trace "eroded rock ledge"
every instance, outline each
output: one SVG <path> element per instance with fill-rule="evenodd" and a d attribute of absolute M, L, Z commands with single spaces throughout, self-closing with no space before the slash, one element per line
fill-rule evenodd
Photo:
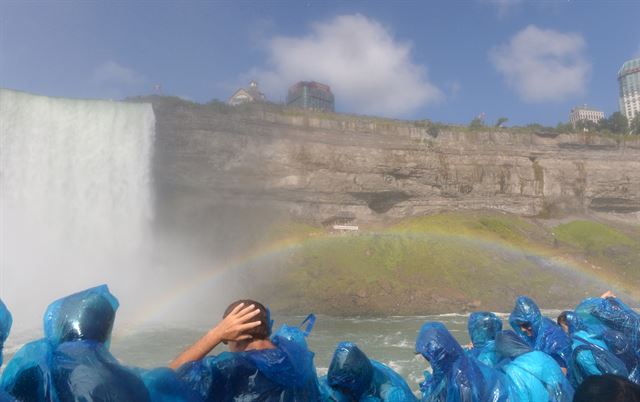
<path fill-rule="evenodd" d="M 640 209 L 640 141 L 636 138 L 625 139 L 585 134 L 558 134 L 510 132 L 504 129 L 482 132 L 448 128 L 436 132 L 413 122 L 306 112 L 265 105 L 255 105 L 233 108 L 221 104 L 199 105 L 164 96 L 135 99 L 153 103 L 156 119 L 156 140 L 154 174 L 160 209 L 165 214 L 199 214 L 201 210 L 220 204 L 270 205 L 307 220 L 321 222 L 338 213 L 352 213 L 361 222 L 375 222 L 448 210 L 497 210 L 527 216 L 540 216 L 568 213 L 610 212 L 627 214 L 631 220 L 638 220 Z"/>

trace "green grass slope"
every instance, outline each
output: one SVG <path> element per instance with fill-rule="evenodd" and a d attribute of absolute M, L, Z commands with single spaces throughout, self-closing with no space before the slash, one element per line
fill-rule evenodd
<path fill-rule="evenodd" d="M 300 246 L 284 254 L 264 271 L 269 273 L 257 288 L 261 297 L 277 310 L 302 313 L 310 311 L 328 314 L 422 314 L 484 309 L 507 311 L 519 294 L 527 294 L 538 300 L 543 307 L 560 307 L 571 306 L 587 295 L 596 295 L 609 288 L 628 293 L 640 288 L 637 270 L 639 265 L 638 238 L 603 224 L 589 221 L 575 221 L 549 230 L 533 222 L 516 216 L 484 212 L 480 213 L 450 213 L 410 219 L 380 230 L 352 235 L 330 235 L 308 226 L 296 225 L 279 233 L 296 239 Z"/>

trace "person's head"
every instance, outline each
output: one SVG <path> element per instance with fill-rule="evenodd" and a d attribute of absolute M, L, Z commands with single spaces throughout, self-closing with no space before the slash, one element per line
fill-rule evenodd
<path fill-rule="evenodd" d="M 249 344 L 255 341 L 268 340 L 271 334 L 271 323 L 269 310 L 262 304 L 256 301 L 248 299 L 242 299 L 231 303 L 226 309 L 223 315 L 223 319 L 226 317 L 232 312 L 234 308 L 240 304 L 244 304 L 245 308 L 247 306 L 254 305 L 259 311 L 258 315 L 251 321 L 260 321 L 261 323 L 256 327 L 247 330 L 242 334 L 250 335 L 252 339 L 240 341 L 231 341 L 225 342 L 231 352 L 240 352 L 245 350 Z"/>
<path fill-rule="evenodd" d="M 116 298 L 110 292 L 106 285 L 96 286 L 64 297 L 55 301 L 48 306 L 44 318 L 44 327 L 45 337 L 50 343 L 55 345 L 66 342 L 75 341 L 94 341 L 100 343 L 105 343 L 109 341 L 119 304 Z"/>
<path fill-rule="evenodd" d="M 640 386 L 633 383 L 625 378 L 610 374 L 606 374 L 599 376 L 590 376 L 585 379 L 576 390 L 574 397 L 573 402 L 598 402 L 602 401 L 617 402 L 640 402 Z"/>
<path fill-rule="evenodd" d="M 557 317 L 556 322 L 565 333 L 568 334 L 569 332 L 569 323 L 567 320 L 567 315 L 570 311 L 564 311 Z"/>
<path fill-rule="evenodd" d="M 530 337 L 534 336 L 533 335 L 533 330 L 531 324 L 531 323 L 526 322 L 518 324 L 519 330 L 527 336 Z"/>
<path fill-rule="evenodd" d="M 327 375 L 327 380 L 330 386 L 338 390 L 356 400 L 359 400 L 370 387 L 374 374 L 374 367 L 368 358 L 355 344 L 348 342 L 342 342 L 337 347 L 329 367 Z"/>
<path fill-rule="evenodd" d="M 426 322 L 420 329 L 416 342 L 415 349 L 416 353 L 420 354 L 428 361 L 435 372 L 447 372 L 451 368 L 455 361 L 464 356 L 464 352 L 457 341 L 443 324 L 439 322 Z"/>
<path fill-rule="evenodd" d="M 569 333 L 569 325 L 567 319 L 567 314 L 571 312 L 568 311 L 563 311 L 557 318 L 557 323 L 562 329 L 565 333 Z"/>
<path fill-rule="evenodd" d="M 514 308 L 509 317 L 509 322 L 516 333 L 530 343 L 534 342 L 538 335 L 542 325 L 543 319 L 542 315 L 536 303 L 528 297 L 524 296 L 520 296 L 516 300 Z"/>
<path fill-rule="evenodd" d="M 490 341 L 494 340 L 498 332 L 502 330 L 502 321 L 494 313 L 488 312 L 475 312 L 470 315 L 468 322 L 468 332 L 474 347 L 475 348 L 482 348 Z"/>

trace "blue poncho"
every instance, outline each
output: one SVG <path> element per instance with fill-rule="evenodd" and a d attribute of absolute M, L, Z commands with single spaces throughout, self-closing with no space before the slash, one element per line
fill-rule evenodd
<path fill-rule="evenodd" d="M 2 356 L 4 343 L 8 337 L 12 324 L 12 318 L 11 314 L 1 299 L 0 300 L 0 366 L 2 366 L 3 359 Z"/>
<path fill-rule="evenodd" d="M 385 365 L 374 360 L 370 360 L 354 343 L 344 342 L 339 344 L 333 356 L 327 375 L 321 379 L 322 399 L 326 401 L 360 401 L 411 402 L 417 400 L 402 377 Z"/>
<path fill-rule="evenodd" d="M 570 342 L 568 337 L 557 324 L 542 315 L 538 307 L 534 301 L 525 296 L 521 296 L 516 299 L 515 306 L 509 318 L 510 324 L 516 333 L 528 344 L 535 350 L 541 351 L 548 354 L 556 360 L 560 366 L 566 368 L 568 364 L 571 352 Z M 532 331 L 531 337 L 519 328 L 522 324 L 530 326 Z"/>
<path fill-rule="evenodd" d="M 552 401 L 569 402 L 573 399 L 573 389 L 565 377 L 557 362 L 548 355 L 539 351 L 534 351 L 522 339 L 512 331 L 501 331 L 496 338 L 496 350 L 502 361 L 500 367 L 512 384 L 512 400 L 522 402 Z"/>
<path fill-rule="evenodd" d="M 292 335 L 293 327 L 286 327 L 282 337 L 277 332 L 271 339 L 276 347 L 272 349 L 254 350 L 236 353 L 226 352 L 185 364 L 177 370 L 178 378 L 187 383 L 190 388 L 199 394 L 204 401 L 290 401 L 319 401 L 319 393 L 316 373 L 313 364 L 313 353 L 308 350 L 302 336 Z"/>
<path fill-rule="evenodd" d="M 613 354 L 624 362 L 629 374 L 629 379 L 637 384 L 640 384 L 640 315 L 617 298 L 609 297 L 607 298 L 586 298 L 575 308 L 575 313 L 581 323 L 583 329 L 592 334 L 597 335 L 604 340 Z"/>
<path fill-rule="evenodd" d="M 422 326 L 416 341 L 416 351 L 429 361 L 433 371 L 432 375 L 421 384 L 424 402 L 456 402 L 509 401 L 510 389 L 511 385 L 504 374 L 477 361 L 467 356 L 457 342 L 442 323 L 435 322 L 427 322 Z"/>
<path fill-rule="evenodd" d="M 150 370 L 136 370 L 141 377 L 149 393 L 151 401 L 156 402 L 202 402 L 201 396 L 191 389 L 187 384 L 180 380 L 175 372 L 168 368 L 157 368 Z"/>
<path fill-rule="evenodd" d="M 620 300 L 611 296 L 607 298 L 586 298 L 575 308 L 575 313 L 582 323 L 593 332 L 603 326 L 621 332 L 626 336 L 636 345 L 640 336 L 640 315 Z"/>
<path fill-rule="evenodd" d="M 498 360 L 495 350 L 495 337 L 498 332 L 502 330 L 502 321 L 494 314 L 490 312 L 475 312 L 470 315 L 468 322 L 468 330 L 473 346 L 468 352 L 471 357 L 475 358 L 479 361 L 492 367 L 497 366 Z"/>
<path fill-rule="evenodd" d="M 629 377 L 629 373 L 624 361 L 617 357 L 615 353 L 611 351 L 607 342 L 613 342 L 616 347 L 617 336 L 612 334 L 613 330 L 598 325 L 596 333 L 590 331 L 589 327 L 583 324 L 582 320 L 574 313 L 569 312 L 567 315 L 567 322 L 569 329 L 570 337 L 572 344 L 572 353 L 568 370 L 568 377 L 574 387 L 579 386 L 588 376 L 593 375 L 613 374 L 624 377 Z M 618 347 L 622 346 L 618 343 Z"/>
<path fill-rule="evenodd" d="M 1 388 L 19 400 L 51 402 L 79 400 L 89 402 L 127 400 L 144 402 L 150 400 L 149 395 L 141 379 L 132 371 L 120 365 L 108 350 L 108 344 L 118 303 L 106 286 L 99 286 L 69 296 L 53 302 L 47 309 L 44 319 L 45 338 L 25 345 L 16 354 L 6 367 L 1 380 Z"/>
<path fill-rule="evenodd" d="M 11 314 L 1 299 L 0 300 L 0 367 L 2 366 L 3 360 L 3 349 L 4 343 L 8 337 L 12 324 L 12 318 Z M 15 400 L 0 389 L 0 402 L 9 402 Z"/>
<path fill-rule="evenodd" d="M 632 348 L 629 339 L 620 332 L 612 330 L 607 330 L 601 335 L 604 341 L 611 352 L 624 363 L 629 374 L 628 377 L 630 381 L 640 385 L 640 357 Z"/>
<path fill-rule="evenodd" d="M 589 333 L 584 330 L 580 330 L 571 334 L 572 346 L 572 353 L 569 367 L 568 368 L 568 377 L 574 387 L 578 387 L 588 376 L 595 375 L 612 374 L 628 378 L 629 374 L 624 362 L 610 352 L 605 342 L 597 336 Z"/>
<path fill-rule="evenodd" d="M 604 327 L 620 332 L 629 339 L 630 344 L 636 353 L 640 354 L 640 315 L 617 298 L 611 297 L 606 298 L 589 298 L 585 299 L 576 307 L 575 312 L 580 321 L 593 333 L 598 333 Z"/>

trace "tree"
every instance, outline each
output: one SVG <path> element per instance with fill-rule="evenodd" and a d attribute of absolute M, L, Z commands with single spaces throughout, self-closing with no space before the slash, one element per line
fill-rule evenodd
<path fill-rule="evenodd" d="M 561 133 L 569 133 L 574 132 L 574 128 L 572 124 L 570 123 L 563 123 L 559 122 L 556 127 L 555 130 L 556 132 Z"/>
<path fill-rule="evenodd" d="M 590 120 L 583 119 L 576 122 L 576 130 L 579 131 L 584 131 L 589 132 L 598 130 L 600 127 L 600 125 Z"/>
<path fill-rule="evenodd" d="M 509 119 L 505 117 L 502 117 L 498 118 L 495 124 L 496 129 L 497 128 L 499 128 L 503 127 L 504 123 L 506 123 L 508 120 Z"/>
<path fill-rule="evenodd" d="M 607 118 L 603 118 L 598 121 L 597 126 L 598 131 L 604 131 L 611 132 L 611 123 L 609 119 Z"/>
<path fill-rule="evenodd" d="M 608 126 L 611 132 L 616 133 L 623 134 L 628 132 L 629 128 L 629 123 L 626 117 L 622 113 L 618 112 L 614 112 L 607 120 Z"/>
<path fill-rule="evenodd" d="M 637 113 L 633 119 L 631 121 L 630 128 L 630 132 L 631 134 L 640 135 L 640 113 Z"/>
<path fill-rule="evenodd" d="M 469 127 L 469 128 L 474 129 L 481 129 L 485 126 L 483 121 L 480 117 L 476 117 L 470 122 Z"/>

